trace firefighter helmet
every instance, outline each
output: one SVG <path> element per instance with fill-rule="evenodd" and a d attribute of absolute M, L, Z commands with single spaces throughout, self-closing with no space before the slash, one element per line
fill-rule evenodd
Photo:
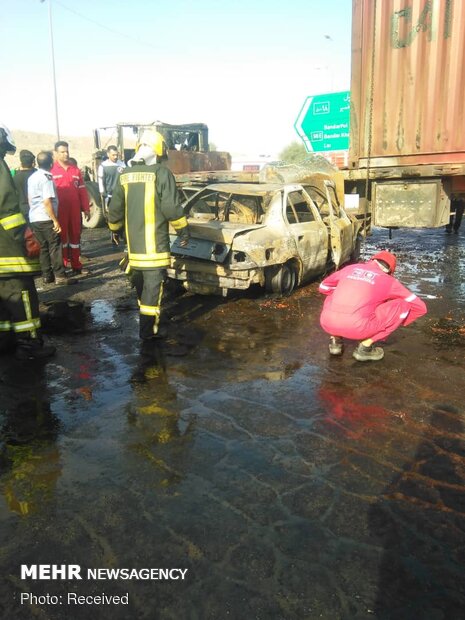
<path fill-rule="evenodd" d="M 16 151 L 16 146 L 14 140 L 10 131 L 4 124 L 0 123 L 0 149 L 5 153 L 11 154 L 13 155 Z"/>
<path fill-rule="evenodd" d="M 149 147 L 153 152 L 153 153 L 159 157 L 163 157 L 166 153 L 167 148 L 165 140 L 161 133 L 151 129 L 145 129 L 140 134 L 136 148 L 136 153 L 140 147 L 144 145 Z"/>
<path fill-rule="evenodd" d="M 395 255 L 387 251 L 383 250 L 375 254 L 371 259 L 383 262 L 388 268 L 390 274 L 394 273 L 396 266 L 396 259 Z"/>

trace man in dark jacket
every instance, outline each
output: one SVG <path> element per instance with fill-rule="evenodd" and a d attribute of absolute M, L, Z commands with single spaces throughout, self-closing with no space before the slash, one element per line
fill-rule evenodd
<path fill-rule="evenodd" d="M 4 125 L 0 124 L 0 350 L 8 347 L 13 338 L 16 342 L 16 358 L 21 359 L 32 359 L 48 357 L 55 353 L 55 347 L 44 345 L 40 335 L 40 327 L 39 304 L 33 276 L 40 274 L 40 265 L 38 259 L 32 259 L 25 256 L 24 241 L 24 230 L 26 221 L 20 210 L 18 197 L 9 168 L 4 159 L 7 153 L 14 154 L 16 148 L 10 132 Z"/>
<path fill-rule="evenodd" d="M 18 193 L 20 209 L 26 220 L 29 221 L 29 208 L 27 192 L 27 184 L 29 177 L 37 170 L 34 166 L 35 162 L 35 156 L 30 150 L 25 149 L 20 151 L 19 157 L 20 159 L 20 166 L 12 172 L 14 183 Z"/>
<path fill-rule="evenodd" d="M 159 162 L 166 157 L 167 148 L 162 135 L 152 130 L 146 130 L 141 134 L 134 158 L 128 162 L 129 167 L 124 170 L 118 178 L 109 207 L 108 223 L 111 230 L 116 233 L 125 227 L 129 266 L 138 297 L 140 310 L 140 338 L 146 342 L 162 335 L 159 329 L 162 310 L 163 284 L 166 277 L 166 268 L 170 263 L 170 246 L 169 227 L 170 223 L 181 238 L 181 245 L 188 245 L 188 231 L 187 220 L 183 213 L 174 176 L 168 168 Z"/>

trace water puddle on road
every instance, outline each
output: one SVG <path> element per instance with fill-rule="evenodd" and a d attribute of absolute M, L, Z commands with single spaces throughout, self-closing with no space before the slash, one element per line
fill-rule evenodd
<path fill-rule="evenodd" d="M 93 321 L 96 326 L 114 326 L 117 324 L 116 315 L 116 311 L 112 303 L 106 300 L 96 300 L 92 302 L 90 309 L 91 316 Z"/>

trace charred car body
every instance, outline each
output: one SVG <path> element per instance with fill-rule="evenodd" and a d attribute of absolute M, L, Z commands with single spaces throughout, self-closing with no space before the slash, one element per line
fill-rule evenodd
<path fill-rule="evenodd" d="M 231 289 L 244 290 L 257 283 L 271 293 L 288 294 L 298 285 L 324 272 L 331 262 L 337 267 L 356 255 L 360 222 L 346 214 L 338 199 L 335 185 L 330 175 L 319 173 L 312 176 L 311 180 L 301 183 L 220 183 L 209 185 L 188 200 L 184 208 L 188 219 L 191 238 L 187 247 L 181 247 L 175 235 L 171 239 L 172 262 L 168 274 L 170 278 L 180 281 L 186 289 L 196 293 L 225 295 Z"/>

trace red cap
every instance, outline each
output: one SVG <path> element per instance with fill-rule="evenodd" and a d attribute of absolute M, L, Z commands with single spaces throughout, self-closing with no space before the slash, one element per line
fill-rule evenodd
<path fill-rule="evenodd" d="M 372 260 L 377 260 L 382 261 L 389 267 L 389 271 L 392 275 L 396 268 L 396 259 L 395 255 L 387 251 L 380 251 L 372 257 Z"/>

